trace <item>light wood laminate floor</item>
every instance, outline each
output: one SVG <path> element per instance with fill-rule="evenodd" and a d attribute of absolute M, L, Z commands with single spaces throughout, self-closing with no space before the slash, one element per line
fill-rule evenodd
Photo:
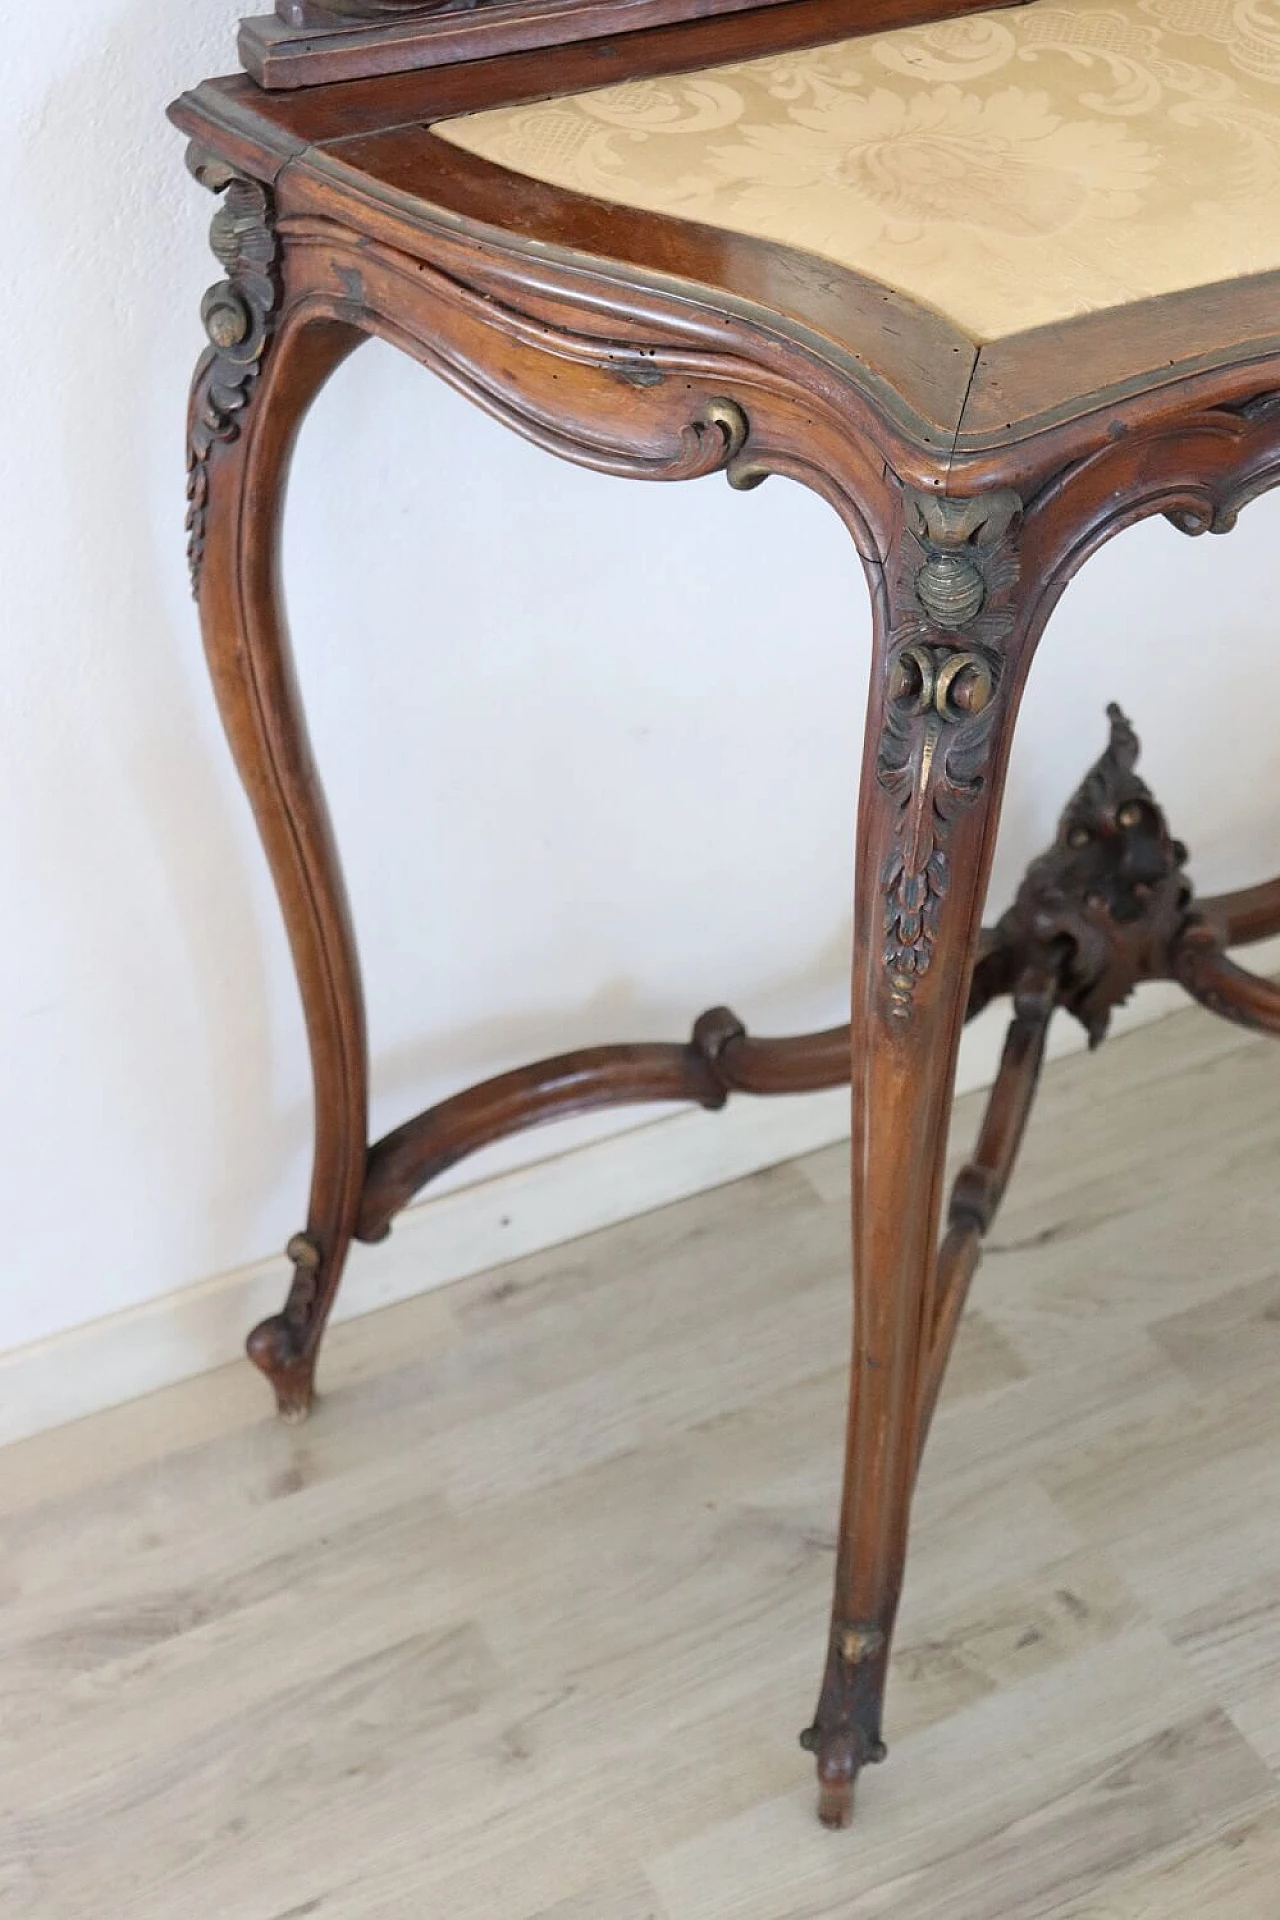
<path fill-rule="evenodd" d="M 848 1344 L 847 1177 L 842 1150 L 822 1153 L 335 1331 L 321 1408 L 304 1429 L 274 1424 L 261 1381 L 237 1367 L 0 1453 L 0 1915 L 59 1920 L 911 1920 L 1279 1920 L 1280 1854 L 1280 1051 L 1192 1011 L 1054 1068 L 974 1295 L 922 1478 L 889 1707 L 889 1764 L 864 1776 L 852 1832 L 823 1832 L 796 1733 L 811 1713 L 825 1638 Z"/>

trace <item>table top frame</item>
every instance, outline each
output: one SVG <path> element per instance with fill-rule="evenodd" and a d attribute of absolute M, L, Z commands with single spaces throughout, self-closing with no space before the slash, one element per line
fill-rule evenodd
<path fill-rule="evenodd" d="M 243 76 L 212 80 L 176 102 L 170 115 L 190 136 L 312 210 L 324 205 L 358 228 L 365 224 L 410 253 L 460 240 L 520 273 L 608 281 L 621 305 L 643 288 L 731 316 L 745 328 L 783 335 L 833 374 L 863 389 L 903 439 L 927 455 L 998 471 L 999 452 L 1094 421 L 1105 432 L 1141 418 L 1157 395 L 1192 381 L 1229 404 L 1266 380 L 1265 368 L 1280 354 L 1280 272 L 1263 273 L 1136 302 L 987 342 L 883 284 L 786 246 L 595 199 L 511 173 L 436 137 L 431 123 L 458 115 L 654 75 L 692 70 L 738 52 L 791 49 L 820 43 L 840 32 L 841 0 L 789 0 L 755 15 L 695 20 L 618 38 L 287 92 L 268 93 Z M 937 0 L 893 0 L 907 17 L 937 17 Z"/>

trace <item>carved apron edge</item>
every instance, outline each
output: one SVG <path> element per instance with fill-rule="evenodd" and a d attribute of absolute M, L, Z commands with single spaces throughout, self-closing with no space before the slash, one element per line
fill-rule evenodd
<path fill-rule="evenodd" d="M 1259 472 L 1228 480 L 1224 485 L 1204 487 L 1201 501 L 1167 511 L 1165 516 L 1176 529 L 1192 537 L 1208 532 L 1220 535 L 1233 531 L 1244 508 L 1277 485 L 1277 462 L 1272 458 Z M 1241 433 L 1280 426 L 1280 390 L 1266 389 L 1247 400 L 1212 410 L 1217 418 L 1236 423 Z"/>

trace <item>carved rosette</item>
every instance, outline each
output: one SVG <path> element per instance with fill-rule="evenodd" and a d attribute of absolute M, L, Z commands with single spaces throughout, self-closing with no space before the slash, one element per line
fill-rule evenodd
<path fill-rule="evenodd" d="M 888 696 L 877 770 L 879 782 L 899 809 L 893 847 L 882 873 L 885 914 L 883 955 L 893 1017 L 909 1018 L 916 985 L 931 965 L 940 912 L 950 886 L 949 840 L 954 819 L 981 794 L 1002 676 L 1004 644 L 1014 625 L 1009 601 L 1019 573 L 1012 535 L 1022 509 L 1018 495 L 1003 489 L 966 501 L 908 491 L 905 504 L 904 569 L 897 598 L 908 610 L 891 635 Z"/>
<path fill-rule="evenodd" d="M 193 175 L 223 197 L 210 226 L 210 245 L 226 276 L 207 290 L 201 305 L 201 315 L 210 343 L 198 364 L 190 403 L 187 456 L 187 513 L 188 555 L 193 591 L 198 594 L 205 544 L 210 455 L 216 442 L 232 442 L 238 435 L 260 373 L 280 300 L 279 253 L 271 192 L 265 187 L 194 151 L 187 158 Z"/>

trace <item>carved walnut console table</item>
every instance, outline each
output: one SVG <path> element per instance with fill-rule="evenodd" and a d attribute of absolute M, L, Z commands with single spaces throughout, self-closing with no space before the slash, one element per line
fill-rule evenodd
<path fill-rule="evenodd" d="M 1186 534 L 1228 531 L 1242 506 L 1280 479 L 1280 26 L 1200 0 L 1063 0 L 926 27 L 927 0 L 699 5 L 683 0 L 525 0 L 435 9 L 398 0 L 286 0 L 275 19 L 245 25 L 246 77 L 209 82 L 174 105 L 198 179 L 221 195 L 212 235 L 223 276 L 207 295 L 189 438 L 189 555 L 217 699 L 273 867 L 305 1001 L 317 1095 L 314 1179 L 287 1303 L 248 1343 L 290 1418 L 307 1412 L 320 1340 L 352 1237 L 376 1241 L 424 1184 L 475 1148 L 551 1117 L 624 1102 L 782 1093 L 852 1081 L 856 1329 L 832 1630 L 818 1710 L 803 1742 L 817 1757 L 823 1819 L 845 1822 L 859 1768 L 882 1757 L 881 1710 L 916 1467 L 981 1243 L 1009 1179 L 1055 1010 L 1078 1017 L 1095 1043 L 1136 982 L 1169 977 L 1229 1019 L 1280 1033 L 1280 990 L 1238 969 L 1226 948 L 1280 930 L 1280 883 L 1197 902 L 1180 846 L 1135 770 L 1137 738 L 1113 708 L 1110 743 L 998 926 L 980 922 L 1015 718 L 1040 634 L 1065 584 L 1097 546 L 1142 517 L 1161 513 Z M 687 1044 L 603 1047 L 548 1060 L 467 1091 L 368 1144 L 366 1046 L 355 938 L 296 688 L 279 594 L 277 549 L 287 468 L 298 423 L 330 372 L 370 334 L 389 340 L 549 451 L 611 473 L 674 481 L 723 472 L 740 489 L 780 474 L 817 490 L 847 525 L 870 583 L 875 639 L 858 812 L 852 1027 L 788 1039 L 756 1039 L 724 1008 L 701 1015 Z M 1002 993 L 1014 1016 L 980 1141 L 943 1211 L 942 1159 L 962 1022 Z"/>

